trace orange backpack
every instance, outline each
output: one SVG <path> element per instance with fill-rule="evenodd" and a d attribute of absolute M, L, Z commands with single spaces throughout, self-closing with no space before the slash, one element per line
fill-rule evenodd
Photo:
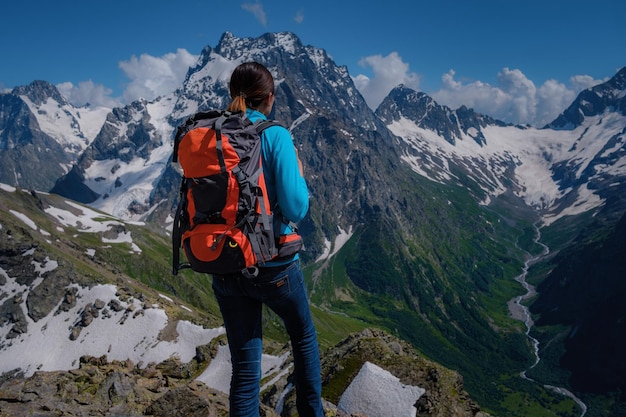
<path fill-rule="evenodd" d="M 179 162 L 183 172 L 179 201 L 172 232 L 173 256 L 173 274 L 186 267 L 198 272 L 225 275 L 239 273 L 252 277 L 258 275 L 258 267 L 271 260 L 294 255 L 302 246 L 302 238 L 295 232 L 278 240 L 273 228 L 274 215 L 271 211 L 263 174 L 261 154 L 261 135 L 264 129 L 278 123 L 259 120 L 253 124 L 242 112 L 210 111 L 194 115 L 178 128 L 175 139 L 172 161 Z M 188 263 L 180 263 L 180 251 L 182 245 Z"/>

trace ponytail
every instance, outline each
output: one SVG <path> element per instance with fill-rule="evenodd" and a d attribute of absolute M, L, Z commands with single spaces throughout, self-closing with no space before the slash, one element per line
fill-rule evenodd
<path fill-rule="evenodd" d="M 241 94 L 233 98 L 230 104 L 227 109 L 228 111 L 233 112 L 241 112 L 245 113 L 247 109 L 246 102 L 244 96 Z"/>

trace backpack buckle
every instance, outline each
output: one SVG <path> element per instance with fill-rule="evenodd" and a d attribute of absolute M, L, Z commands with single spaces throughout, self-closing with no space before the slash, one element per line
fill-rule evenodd
<path fill-rule="evenodd" d="M 257 277 L 259 273 L 259 268 L 256 266 L 253 266 L 246 268 L 241 271 L 242 274 L 245 278 L 252 279 Z"/>

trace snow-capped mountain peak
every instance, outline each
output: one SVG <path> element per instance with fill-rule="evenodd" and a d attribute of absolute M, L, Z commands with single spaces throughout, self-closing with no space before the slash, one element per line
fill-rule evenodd
<path fill-rule="evenodd" d="M 16 87 L 11 93 L 22 98 L 33 114 L 36 114 L 39 127 L 47 134 L 54 138 L 69 153 L 78 157 L 95 138 L 102 126 L 107 115 L 112 109 L 104 107 L 91 108 L 86 106 L 78 108 L 71 105 L 54 86 L 44 81 L 35 81 L 27 86 Z"/>

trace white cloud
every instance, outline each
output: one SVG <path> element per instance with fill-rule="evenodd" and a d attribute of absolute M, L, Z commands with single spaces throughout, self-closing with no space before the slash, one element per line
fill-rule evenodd
<path fill-rule="evenodd" d="M 197 55 L 193 55 L 184 49 L 179 49 L 174 53 L 168 53 L 160 57 L 155 57 L 148 54 L 143 54 L 138 58 L 134 55 L 127 61 L 120 62 L 119 66 L 129 80 L 122 97 L 111 97 L 112 90 L 101 84 L 97 84 L 90 80 L 79 82 L 77 86 L 70 82 L 58 84 L 57 88 L 74 106 L 82 106 L 87 104 L 112 108 L 122 106 L 140 98 L 151 100 L 174 91 L 177 88 L 181 86 L 189 68 L 197 61 Z"/>
<path fill-rule="evenodd" d="M 245 3 L 241 6 L 243 10 L 252 13 L 255 17 L 263 26 L 267 26 L 267 17 L 262 4 L 258 3 Z"/>
<path fill-rule="evenodd" d="M 569 88 L 555 80 L 547 80 L 537 91 L 537 105 L 534 120 L 528 121 L 528 123 L 541 127 L 552 121 L 572 103 L 578 93 L 588 87 L 575 87 Z"/>
<path fill-rule="evenodd" d="M 302 23 L 304 20 L 304 12 L 301 10 L 299 10 L 296 14 L 293 19 L 298 23 Z"/>
<path fill-rule="evenodd" d="M 571 78 L 569 87 L 555 80 L 547 80 L 539 88 L 518 69 L 504 68 L 498 75 L 498 85 L 494 86 L 480 81 L 476 81 L 465 83 L 455 80 L 455 71 L 451 70 L 442 76 L 442 89 L 430 94 L 438 103 L 455 109 L 463 105 L 473 109 L 478 112 L 508 122 L 523 124 L 529 124 L 540 127 L 554 120 L 575 98 L 580 91 L 602 82 L 602 80 L 595 80 L 589 76 L 575 76 Z"/>
<path fill-rule="evenodd" d="M 197 56 L 190 54 L 186 49 L 179 49 L 174 53 L 168 53 L 160 57 L 155 57 L 148 54 L 143 54 L 138 58 L 134 55 L 127 61 L 120 62 L 119 66 L 130 80 L 123 94 L 125 102 L 129 103 L 139 98 L 143 98 L 150 100 L 173 91 L 180 86 L 188 70 L 197 60 Z"/>
<path fill-rule="evenodd" d="M 357 88 L 362 94 L 370 108 L 376 109 L 378 106 L 393 88 L 400 84 L 403 84 L 410 88 L 417 89 L 420 82 L 420 78 L 418 74 L 409 71 L 409 65 L 403 61 L 397 52 L 393 52 L 386 56 L 378 55 L 369 56 L 363 59 L 358 63 L 363 67 L 370 67 L 374 75 L 370 78 L 362 74 L 357 75 L 354 79 L 355 84 Z"/>
<path fill-rule="evenodd" d="M 592 77 L 587 75 L 578 75 L 570 78 L 570 82 L 574 90 L 579 91 L 592 87 L 600 83 L 605 82 L 609 80 L 609 77 L 601 80 L 596 80 Z"/>
<path fill-rule="evenodd" d="M 112 108 L 120 106 L 122 104 L 120 99 L 111 97 L 112 90 L 101 84 L 97 84 L 90 80 L 79 82 L 77 86 L 70 82 L 66 82 L 56 85 L 57 88 L 66 99 L 75 106 L 83 106 L 88 104 L 92 106 L 100 106 Z"/>

